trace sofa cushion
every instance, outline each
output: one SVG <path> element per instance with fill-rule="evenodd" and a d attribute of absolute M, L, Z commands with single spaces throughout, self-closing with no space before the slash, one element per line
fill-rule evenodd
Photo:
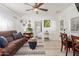
<path fill-rule="evenodd" d="M 17 33 L 13 33 L 13 37 L 14 39 L 18 39 L 22 38 L 22 36 L 21 32 Z"/>
<path fill-rule="evenodd" d="M 21 32 L 18 33 L 19 38 L 22 38 L 23 37 Z"/>
<path fill-rule="evenodd" d="M 9 42 L 13 41 L 13 37 L 11 35 L 10 37 L 6 37 L 8 42 Z"/>
<path fill-rule="evenodd" d="M 0 47 L 3 48 L 7 46 L 8 44 L 8 42 L 6 38 L 2 36 L 0 36 Z"/>

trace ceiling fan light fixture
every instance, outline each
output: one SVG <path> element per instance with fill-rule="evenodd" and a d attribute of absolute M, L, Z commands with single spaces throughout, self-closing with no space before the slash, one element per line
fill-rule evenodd
<path fill-rule="evenodd" d="M 38 8 L 35 8 L 34 11 L 39 11 Z"/>

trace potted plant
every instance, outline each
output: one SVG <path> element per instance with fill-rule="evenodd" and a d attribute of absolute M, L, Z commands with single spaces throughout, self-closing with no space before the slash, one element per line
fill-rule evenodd
<path fill-rule="evenodd" d="M 29 33 L 33 33 L 33 29 L 30 27 L 28 27 L 26 31 Z"/>
<path fill-rule="evenodd" d="M 28 29 L 27 27 L 26 32 L 30 34 L 32 38 L 33 36 L 33 30 L 31 26 L 31 25 L 29 20 Z"/>

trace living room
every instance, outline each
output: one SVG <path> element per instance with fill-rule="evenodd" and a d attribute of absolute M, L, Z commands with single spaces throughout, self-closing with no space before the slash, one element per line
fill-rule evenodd
<path fill-rule="evenodd" d="M 78 31 L 78 27 L 77 29 L 72 26 L 73 24 L 74 26 L 75 22 L 78 24 L 78 23 L 77 19 L 79 18 L 78 5 L 74 3 L 0 3 L 0 36 L 8 37 L 6 39 L 8 40 L 8 44 L 4 47 L 0 46 L 1 47 L 3 48 L 0 48 L 0 53 L 1 51 L 0 55 L 9 56 L 21 56 L 36 55 L 41 56 L 39 55 L 48 56 L 63 56 L 67 55 L 69 56 L 73 56 L 73 54 L 74 54 L 72 50 L 71 49 L 69 53 L 67 50 L 63 50 L 61 53 L 61 40 L 60 33 L 64 33 L 64 32 L 70 36 L 72 34 L 77 36 L 79 35 Z M 14 35 L 16 33 L 16 32 L 20 34 L 20 36 L 22 35 L 21 39 L 19 38 L 18 38 L 19 40 L 14 39 L 16 38 L 19 37 Z M 28 42 L 33 40 L 34 42 L 31 47 L 30 44 L 32 44 Z M 32 33 L 32 37 L 30 36 L 29 38 L 29 33 L 31 32 Z M 36 40 L 36 44 L 35 45 L 38 45 L 34 48 L 34 45 L 34 44 Z M 70 21 L 74 19 L 77 21 L 75 21 Z M 14 38 L 13 36 L 13 39 L 11 39 L 13 34 Z M 32 8 L 36 8 L 39 10 L 34 9 Z M 33 47 L 34 49 L 32 51 L 32 49 Z M 0 43 L 1 44 L 2 40 Z M 45 9 L 42 9 L 43 8 Z M 13 41 L 15 42 L 12 42 Z"/>

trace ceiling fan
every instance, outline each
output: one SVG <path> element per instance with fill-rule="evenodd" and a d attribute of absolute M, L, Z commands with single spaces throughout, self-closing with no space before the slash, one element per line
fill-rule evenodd
<path fill-rule="evenodd" d="M 29 11 L 33 10 L 37 13 L 35 14 L 38 14 L 38 11 L 41 10 L 47 12 L 48 10 L 49 9 L 39 8 L 45 3 L 35 3 L 35 5 L 31 5 L 27 3 L 23 3 L 26 5 L 28 5 L 32 7 L 32 9 L 28 9 L 25 11 Z"/>

